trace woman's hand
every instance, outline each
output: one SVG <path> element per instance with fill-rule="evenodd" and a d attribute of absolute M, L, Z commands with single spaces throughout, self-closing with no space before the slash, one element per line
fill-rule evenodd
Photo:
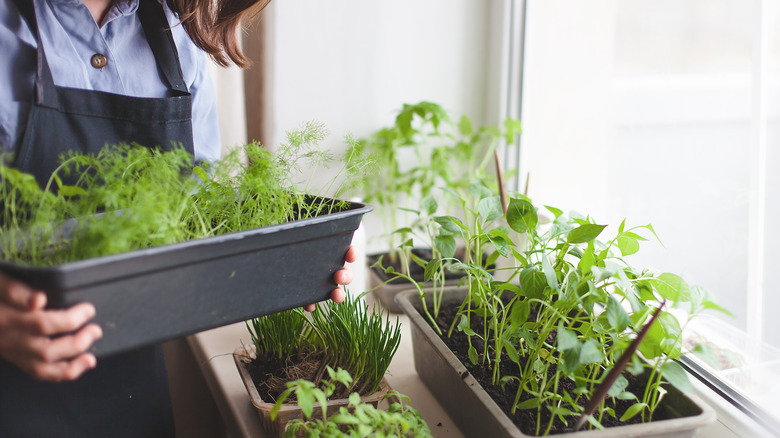
<path fill-rule="evenodd" d="M 25 284 L 0 274 L 0 356 L 18 367 L 36 379 L 52 381 L 74 380 L 97 365 L 95 355 L 86 352 L 95 341 L 102 337 L 102 331 L 97 324 L 84 325 L 95 315 L 94 305 L 87 303 L 78 304 L 68 309 L 46 310 L 46 295 L 42 292 L 33 290 Z"/>
<path fill-rule="evenodd" d="M 345 265 L 341 270 L 337 271 L 334 275 L 334 280 L 338 286 L 332 291 L 330 297 L 334 302 L 339 303 L 343 302 L 346 297 L 346 292 L 339 286 L 350 284 L 353 279 L 353 275 L 351 269 Z M 358 257 L 358 251 L 356 247 L 351 245 L 345 255 L 345 262 L 350 263 L 354 263 Z M 304 307 L 305 310 L 312 311 L 315 309 L 315 304 L 311 304 Z"/>

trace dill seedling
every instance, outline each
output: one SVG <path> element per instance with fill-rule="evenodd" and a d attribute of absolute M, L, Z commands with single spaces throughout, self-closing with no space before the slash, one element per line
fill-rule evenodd
<path fill-rule="evenodd" d="M 256 142 L 230 153 L 222 160 L 193 167 L 192 157 L 182 149 L 165 152 L 136 145 L 108 146 L 95 155 L 71 152 L 61 156 L 61 164 L 43 188 L 39 187 L 34 177 L 7 166 L 0 166 L 0 217 L 2 229 L 0 244 L 3 259 L 10 262 L 41 266 L 47 266 L 272 225 L 346 209 L 346 202 L 326 199 L 297 186 L 292 179 L 298 168 L 309 161 L 322 166 L 331 160 L 330 155 L 315 149 L 327 133 L 322 123 L 310 122 L 288 133 L 287 141 L 273 155 Z M 359 172 L 355 168 L 346 170 L 354 180 L 359 179 Z M 248 157 L 248 166 L 241 161 L 242 152 Z M 69 186 L 63 180 L 76 181 Z"/>

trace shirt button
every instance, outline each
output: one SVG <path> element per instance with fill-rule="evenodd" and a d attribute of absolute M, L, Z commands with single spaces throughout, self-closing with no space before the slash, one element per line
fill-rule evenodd
<path fill-rule="evenodd" d="M 107 63 L 107 59 L 105 55 L 101 54 L 97 53 L 99 54 L 94 54 L 91 58 L 91 64 L 94 68 L 99 69 L 105 67 Z"/>

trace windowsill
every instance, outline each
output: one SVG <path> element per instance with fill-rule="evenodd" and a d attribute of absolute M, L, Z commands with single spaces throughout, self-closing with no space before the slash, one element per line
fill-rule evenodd
<path fill-rule="evenodd" d="M 754 438 L 775 436 L 775 434 L 765 429 L 749 417 L 694 377 L 691 377 L 696 393 L 701 399 L 715 410 L 717 417 L 716 422 L 700 430 L 698 437 L 705 438 Z"/>
<path fill-rule="evenodd" d="M 233 360 L 232 351 L 249 342 L 246 327 L 243 322 L 189 336 L 188 341 L 225 423 L 230 437 L 265 437 L 261 423 L 240 378 Z M 402 335 L 401 344 L 388 370 L 387 379 L 392 388 L 410 397 L 412 406 L 418 409 L 436 437 L 463 438 L 462 434 L 419 378 L 414 368 L 409 325 L 404 315 L 400 316 Z M 700 430 L 698 437 L 706 438 L 749 438 L 773 436 L 772 434 L 696 379 L 692 378 L 697 395 L 716 410 L 718 421 Z"/>

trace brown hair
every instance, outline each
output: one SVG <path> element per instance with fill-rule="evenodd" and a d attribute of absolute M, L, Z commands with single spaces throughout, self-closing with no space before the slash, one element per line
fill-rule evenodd
<path fill-rule="evenodd" d="M 242 68 L 248 67 L 250 63 L 241 50 L 238 32 L 243 20 L 255 17 L 266 7 L 270 0 L 167 0 L 169 7 L 174 11 L 178 13 L 183 26 L 194 44 L 207 53 L 221 66 L 228 66 L 231 62 Z"/>

